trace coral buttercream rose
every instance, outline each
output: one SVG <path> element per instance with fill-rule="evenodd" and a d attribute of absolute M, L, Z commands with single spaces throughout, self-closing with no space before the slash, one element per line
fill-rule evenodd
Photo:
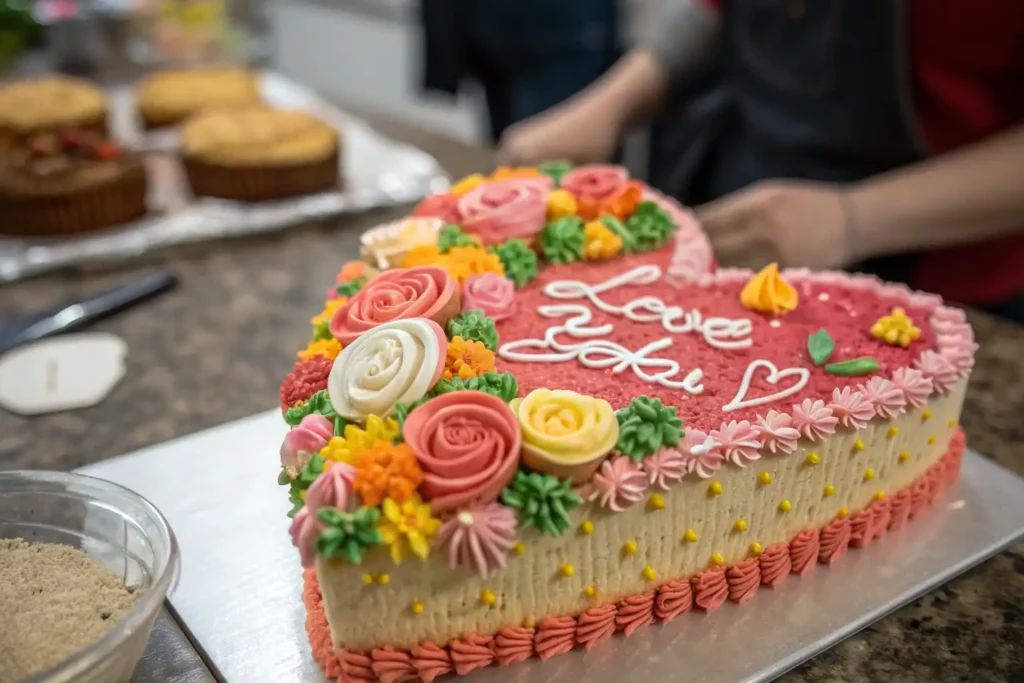
<path fill-rule="evenodd" d="M 519 426 L 509 406 L 496 396 L 477 391 L 456 391 L 433 398 L 415 409 L 404 422 L 403 437 L 416 456 L 424 475 L 420 491 L 424 499 L 430 501 L 436 513 L 465 506 L 472 502 L 493 502 L 512 478 L 518 466 L 521 438 Z"/>
<path fill-rule="evenodd" d="M 513 314 L 515 299 L 515 287 L 513 282 L 507 278 L 493 273 L 485 273 L 467 278 L 463 289 L 462 300 L 462 311 L 480 310 L 488 317 L 497 322 L 508 318 Z"/>
<path fill-rule="evenodd" d="M 444 370 L 447 350 L 447 340 L 443 329 L 432 320 L 420 318 L 384 323 L 365 333 L 344 349 L 335 361 L 327 382 L 328 397 L 335 411 L 347 420 L 363 422 L 370 416 L 385 418 L 395 413 L 397 403 L 409 404 L 422 398 L 441 376 Z"/>
<path fill-rule="evenodd" d="M 594 474 L 601 462 L 615 446 L 619 435 L 619 426 L 613 410 L 607 401 L 564 390 L 537 389 L 521 399 L 512 400 L 510 406 L 516 414 L 522 433 L 522 459 L 525 464 L 536 471 L 554 475 L 561 479 L 569 478 L 576 484 L 584 483 Z"/>
<path fill-rule="evenodd" d="M 458 207 L 462 215 L 461 226 L 465 232 L 475 235 L 485 244 L 498 244 L 512 238 L 530 239 L 545 227 L 547 212 L 547 201 L 552 185 L 551 177 L 544 176 L 536 178 L 516 178 L 483 184 L 460 198 Z"/>
<path fill-rule="evenodd" d="M 575 195 L 579 203 L 578 215 L 589 220 L 597 217 L 601 206 L 618 196 L 626 187 L 629 180 L 628 171 L 620 166 L 608 165 L 585 165 L 572 170 L 563 175 L 560 182 L 561 187 Z"/>
<path fill-rule="evenodd" d="M 354 296 L 334 313 L 330 325 L 330 333 L 346 347 L 366 332 L 384 323 L 405 319 L 420 318 L 431 319 L 443 328 L 449 320 L 460 313 L 460 296 L 457 284 L 444 269 L 430 266 L 385 271 L 369 282 Z"/>
<path fill-rule="evenodd" d="M 450 192 L 433 195 L 422 200 L 414 209 L 411 214 L 412 217 L 421 217 L 426 218 L 433 217 L 442 219 L 445 223 L 456 224 L 460 223 L 461 215 L 459 209 L 459 196 Z"/>

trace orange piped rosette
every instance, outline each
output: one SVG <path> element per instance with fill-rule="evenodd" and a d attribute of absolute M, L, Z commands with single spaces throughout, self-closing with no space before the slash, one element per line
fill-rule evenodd
<path fill-rule="evenodd" d="M 748 309 L 778 315 L 787 313 L 795 309 L 798 304 L 798 294 L 795 288 L 784 279 L 779 272 L 777 263 L 771 263 L 755 275 L 751 279 L 744 287 L 740 295 L 741 304 Z"/>

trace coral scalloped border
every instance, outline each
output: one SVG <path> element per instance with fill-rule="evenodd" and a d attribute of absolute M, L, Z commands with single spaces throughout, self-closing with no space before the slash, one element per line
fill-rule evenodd
<path fill-rule="evenodd" d="M 803 574 L 817 563 L 830 564 L 842 558 L 850 547 L 860 548 L 887 531 L 899 531 L 909 520 L 921 514 L 959 476 L 965 444 L 964 432 L 957 428 L 943 456 L 916 481 L 894 495 L 875 502 L 849 517 L 832 521 L 820 530 L 806 530 L 789 542 L 767 547 L 759 557 L 752 557 L 731 566 L 710 568 L 687 579 L 672 580 L 655 590 L 627 597 L 618 603 L 595 606 L 577 617 L 549 617 L 541 620 L 535 628 L 506 628 L 491 636 L 474 635 L 442 647 L 426 641 L 410 650 L 379 648 L 367 653 L 333 649 L 315 569 L 304 570 L 303 601 L 307 609 L 306 626 L 314 657 L 329 675 L 344 683 L 398 683 L 417 680 L 429 682 L 445 674 L 463 675 L 493 664 L 505 666 L 526 660 L 535 653 L 542 661 L 582 644 L 587 650 L 622 630 L 627 637 L 641 626 L 672 619 L 695 608 L 710 612 L 729 600 L 740 604 L 752 598 L 761 585 L 773 586 L 783 582 L 789 573 Z"/>

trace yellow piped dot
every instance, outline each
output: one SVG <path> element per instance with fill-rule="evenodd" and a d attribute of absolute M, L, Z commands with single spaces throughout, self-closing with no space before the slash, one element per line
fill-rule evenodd
<path fill-rule="evenodd" d="M 593 585 L 588 585 L 584 590 L 585 596 L 592 599 L 596 597 L 597 591 L 596 587 Z"/>
<path fill-rule="evenodd" d="M 389 574 L 385 573 L 380 573 L 376 578 L 378 584 L 384 585 L 389 583 L 390 579 Z"/>
<path fill-rule="evenodd" d="M 744 519 L 740 518 L 734 524 L 732 529 L 736 532 L 745 532 L 748 528 L 748 524 Z"/>
<path fill-rule="evenodd" d="M 588 520 L 583 520 L 579 527 L 579 532 L 584 535 L 591 535 L 594 531 L 594 525 L 592 521 Z"/>
<path fill-rule="evenodd" d="M 759 484 L 763 485 L 767 485 L 771 483 L 773 479 L 771 473 L 765 471 L 758 474 L 758 480 Z"/>
<path fill-rule="evenodd" d="M 753 555 L 757 556 L 762 555 L 763 549 L 760 543 L 754 542 L 749 547 L 750 551 Z"/>
<path fill-rule="evenodd" d="M 698 534 L 692 529 L 687 529 L 683 536 L 683 540 L 688 543 L 692 543 L 698 541 Z"/>
<path fill-rule="evenodd" d="M 879 501 L 884 499 L 886 495 L 884 491 L 885 490 L 880 489 L 876 491 L 874 495 L 874 499 Z"/>
<path fill-rule="evenodd" d="M 839 509 L 836 516 L 840 519 L 845 519 L 849 514 L 848 508 L 844 506 Z"/>
<path fill-rule="evenodd" d="M 637 542 L 631 540 L 623 543 L 622 548 L 622 553 L 625 555 L 635 555 L 638 550 Z"/>
<path fill-rule="evenodd" d="M 371 585 L 374 581 L 373 575 L 365 572 L 362 576 L 362 582 L 366 585 Z"/>
<path fill-rule="evenodd" d="M 806 456 L 805 461 L 808 465 L 816 465 L 820 463 L 820 455 L 816 452 L 811 452 Z"/>
<path fill-rule="evenodd" d="M 708 487 L 708 491 L 709 495 L 718 496 L 723 492 L 723 488 L 721 483 L 716 481 L 712 481 Z"/>
<path fill-rule="evenodd" d="M 649 581 L 653 581 L 656 576 L 656 572 L 651 566 L 647 565 L 642 569 L 642 575 L 645 579 Z"/>
<path fill-rule="evenodd" d="M 933 435 L 928 437 L 927 442 L 930 446 L 935 444 L 937 440 L 936 436 Z"/>
<path fill-rule="evenodd" d="M 862 440 L 858 439 L 853 442 L 852 450 L 855 452 L 860 452 L 864 450 L 865 446 Z"/>
<path fill-rule="evenodd" d="M 779 510 L 785 513 L 791 512 L 792 508 L 792 503 L 788 500 L 782 500 L 779 505 Z"/>
<path fill-rule="evenodd" d="M 497 598 L 494 592 L 488 589 L 481 590 L 479 597 L 479 601 L 489 606 L 494 606 L 497 600 Z"/>
<path fill-rule="evenodd" d="M 415 601 L 411 604 L 410 608 L 413 614 L 419 614 L 423 613 L 424 609 L 424 604 L 420 601 Z"/>
<path fill-rule="evenodd" d="M 956 427 L 958 421 L 954 418 L 950 418 L 948 421 L 948 426 L 951 427 Z"/>
<path fill-rule="evenodd" d="M 714 553 L 711 558 L 711 561 L 716 565 L 722 565 L 725 561 L 723 555 L 720 553 Z"/>
<path fill-rule="evenodd" d="M 922 411 L 921 415 L 922 421 L 926 421 L 930 419 L 932 417 L 932 413 L 930 410 L 926 409 Z"/>
<path fill-rule="evenodd" d="M 526 546 L 522 543 L 517 543 L 513 548 L 513 553 L 517 555 L 523 555 L 526 550 Z"/>
<path fill-rule="evenodd" d="M 875 479 L 876 475 L 875 471 L 871 468 L 867 468 L 864 473 L 863 478 L 865 481 L 869 481 Z"/>
<path fill-rule="evenodd" d="M 901 462 L 905 462 L 911 458 L 911 456 L 910 452 L 906 451 L 901 451 L 898 456 L 898 457 Z"/>
<path fill-rule="evenodd" d="M 835 487 L 832 485 L 825 485 L 823 492 L 824 497 L 829 497 L 834 495 L 836 491 Z"/>
<path fill-rule="evenodd" d="M 572 564 L 564 563 L 559 567 L 559 571 L 562 576 L 567 578 L 573 576 L 575 572 L 574 566 Z"/>
<path fill-rule="evenodd" d="M 899 428 L 895 426 L 892 426 L 888 429 L 887 434 L 888 438 L 893 438 L 899 435 Z"/>
<path fill-rule="evenodd" d="M 660 510 L 665 508 L 665 502 L 663 497 L 659 493 L 655 493 L 650 496 L 648 501 L 649 507 L 655 510 Z"/>

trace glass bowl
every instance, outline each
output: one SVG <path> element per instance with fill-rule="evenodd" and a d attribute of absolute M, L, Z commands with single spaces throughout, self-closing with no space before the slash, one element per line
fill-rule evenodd
<path fill-rule="evenodd" d="M 166 595 L 176 586 L 180 562 L 177 542 L 167 520 L 150 502 L 132 491 L 111 482 L 79 474 L 41 471 L 0 471 L 0 538 L 21 538 L 28 542 L 60 543 L 74 547 L 107 566 L 128 585 L 136 585 L 144 591 L 128 612 L 99 640 L 62 662 L 30 679 L 29 683 L 127 683 L 143 652 Z"/>

